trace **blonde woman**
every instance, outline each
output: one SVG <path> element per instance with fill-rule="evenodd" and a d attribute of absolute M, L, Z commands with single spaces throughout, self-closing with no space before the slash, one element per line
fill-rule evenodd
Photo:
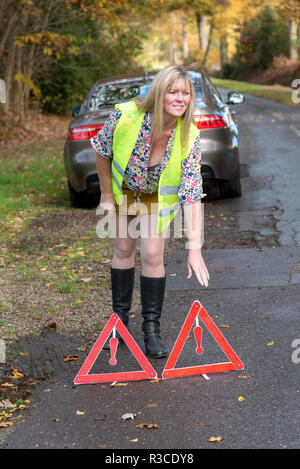
<path fill-rule="evenodd" d="M 164 234 L 179 208 L 183 207 L 187 231 L 188 245 L 188 279 L 194 273 L 201 285 L 208 286 L 209 275 L 201 251 L 201 240 L 202 221 L 201 214 L 202 182 L 200 170 L 200 134 L 193 121 L 195 98 L 193 86 L 188 73 L 180 66 L 171 66 L 157 73 L 145 98 L 138 98 L 128 103 L 118 104 L 96 137 L 91 138 L 91 143 L 97 154 L 96 161 L 100 184 L 101 196 L 100 206 L 110 215 L 115 218 L 116 226 L 111 273 L 113 310 L 117 313 L 125 325 L 129 328 L 129 313 L 134 285 L 134 276 L 136 245 L 136 237 L 129 230 L 130 224 L 138 215 L 141 229 L 140 251 L 141 257 L 141 274 L 140 285 L 145 349 L 150 358 L 158 358 L 167 356 L 168 352 L 160 336 L 160 321 L 165 291 L 164 246 L 165 238 Z"/>

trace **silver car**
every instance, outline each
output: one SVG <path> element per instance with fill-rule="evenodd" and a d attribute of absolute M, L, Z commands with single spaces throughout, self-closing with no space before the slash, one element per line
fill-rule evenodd
<path fill-rule="evenodd" d="M 98 81 L 93 87 L 84 100 L 81 106 L 73 109 L 72 114 L 74 119 L 70 125 L 64 148 L 64 163 L 67 176 L 70 202 L 73 207 L 88 207 L 95 206 L 99 203 L 100 195 L 99 182 L 96 167 L 96 154 L 90 143 L 90 138 L 98 133 L 108 116 L 113 110 L 115 104 L 128 101 L 137 96 L 145 96 L 149 89 L 153 77 L 147 75 L 142 77 L 128 78 Z M 237 197 L 241 195 L 238 131 L 237 125 L 232 115 L 229 105 L 241 103 L 245 99 L 242 93 L 229 91 L 227 101 L 223 102 L 219 93 L 207 75 L 202 72 L 189 71 L 196 92 L 196 105 L 194 119 L 201 132 L 202 154 L 202 160 L 201 171 L 204 183 L 208 180 L 216 182 L 219 186 L 221 197 Z"/>

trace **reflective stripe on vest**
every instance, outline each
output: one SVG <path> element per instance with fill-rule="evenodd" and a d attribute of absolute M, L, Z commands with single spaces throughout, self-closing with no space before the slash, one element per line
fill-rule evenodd
<path fill-rule="evenodd" d="M 160 195 L 171 195 L 178 194 L 178 191 L 180 186 L 176 185 L 177 186 L 166 186 L 160 187 Z"/>
<path fill-rule="evenodd" d="M 179 117 L 176 129 L 171 153 L 167 164 L 162 172 L 159 180 L 158 195 L 158 211 L 157 232 L 160 233 L 169 225 L 177 213 L 180 207 L 178 200 L 178 192 L 181 182 L 181 168 L 182 160 L 187 157 L 192 147 L 195 140 L 199 134 L 199 130 L 193 123 L 191 126 L 188 140 L 187 149 L 183 149 L 181 141 L 183 119 Z M 118 205 L 122 204 L 122 183 L 127 165 L 135 145 L 142 125 L 145 113 L 138 111 L 134 100 L 127 103 L 118 104 L 114 107 L 121 110 L 122 114 L 114 132 L 113 141 L 112 182 L 113 192 Z"/>

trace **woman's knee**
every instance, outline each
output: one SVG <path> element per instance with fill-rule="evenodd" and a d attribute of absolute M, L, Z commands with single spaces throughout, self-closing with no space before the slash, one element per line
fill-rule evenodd
<path fill-rule="evenodd" d="M 156 267 L 163 264 L 164 258 L 164 251 L 163 246 L 159 243 L 144 243 L 144 246 L 142 246 L 141 253 L 141 260 L 142 264 L 151 266 Z"/>
<path fill-rule="evenodd" d="M 114 243 L 114 256 L 121 260 L 132 259 L 135 255 L 135 244 L 131 242 L 127 242 L 124 240 L 120 241 L 119 239 L 118 241 Z"/>

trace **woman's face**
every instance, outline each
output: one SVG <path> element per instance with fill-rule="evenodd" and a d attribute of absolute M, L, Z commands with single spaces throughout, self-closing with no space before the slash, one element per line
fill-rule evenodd
<path fill-rule="evenodd" d="M 173 84 L 166 94 L 164 99 L 163 108 L 165 117 L 170 117 L 177 118 L 183 116 L 189 104 L 190 100 L 190 88 L 188 84 L 184 79 L 175 80 Z"/>

